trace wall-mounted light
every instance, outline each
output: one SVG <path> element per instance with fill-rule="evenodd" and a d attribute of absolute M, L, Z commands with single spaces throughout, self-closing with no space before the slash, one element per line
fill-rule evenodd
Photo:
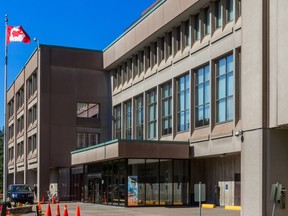
<path fill-rule="evenodd" d="M 239 130 L 234 133 L 234 134 L 236 137 L 241 136 L 243 135 L 243 131 L 241 130 Z"/>

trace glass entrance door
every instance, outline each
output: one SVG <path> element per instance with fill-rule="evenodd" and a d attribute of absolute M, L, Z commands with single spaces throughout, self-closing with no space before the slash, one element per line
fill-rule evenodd
<path fill-rule="evenodd" d="M 88 180 L 88 202 L 99 204 L 103 203 L 102 202 L 101 198 L 102 196 L 102 179 L 100 178 L 93 178 Z"/>

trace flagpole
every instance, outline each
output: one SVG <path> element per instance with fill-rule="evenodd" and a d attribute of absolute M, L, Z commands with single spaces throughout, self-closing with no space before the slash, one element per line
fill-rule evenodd
<path fill-rule="evenodd" d="M 4 76 L 4 122 L 3 141 L 3 208 L 1 209 L 6 209 L 6 197 L 7 193 L 6 188 L 7 190 L 7 173 L 6 154 L 7 150 L 6 141 L 6 116 L 6 111 L 7 99 L 6 95 L 7 89 L 7 82 L 8 64 L 8 54 L 7 35 L 8 17 L 7 13 L 5 16 L 5 57 Z M 6 212 L 4 212 L 5 216 L 6 214 Z M 3 211 L 2 212 L 1 216 L 2 214 L 3 216 Z"/>

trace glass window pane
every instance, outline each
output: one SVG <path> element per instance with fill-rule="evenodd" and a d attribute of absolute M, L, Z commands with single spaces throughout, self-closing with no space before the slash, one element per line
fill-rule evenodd
<path fill-rule="evenodd" d="M 210 83 L 209 82 L 205 82 L 205 92 L 204 90 L 205 94 L 205 99 L 204 100 L 205 104 L 209 103 L 210 101 Z"/>
<path fill-rule="evenodd" d="M 186 101 L 185 105 L 185 109 L 190 109 L 190 95 L 188 89 L 185 93 L 185 101 Z"/>
<path fill-rule="evenodd" d="M 198 106 L 203 104 L 203 100 L 204 92 L 203 84 L 200 84 L 197 89 L 198 91 L 198 103 L 197 104 Z"/>
<path fill-rule="evenodd" d="M 196 76 L 197 76 L 196 81 L 197 79 L 197 83 L 196 84 L 202 83 L 204 79 L 204 73 L 203 68 L 202 68 L 198 70 Z"/>
<path fill-rule="evenodd" d="M 233 81 L 234 81 L 233 77 L 233 73 L 229 73 L 228 75 L 227 73 L 227 96 L 231 96 L 233 95 L 234 87 L 233 89 L 234 85 Z"/>
<path fill-rule="evenodd" d="M 225 73 L 233 72 L 233 56 L 231 55 L 227 57 L 227 72 Z"/>
<path fill-rule="evenodd" d="M 226 73 L 226 59 L 224 58 L 225 59 L 221 59 L 218 64 L 217 76 L 220 76 Z"/>
<path fill-rule="evenodd" d="M 217 102 L 217 122 L 221 122 L 226 121 L 226 103 L 225 99 L 223 99 Z"/>
<path fill-rule="evenodd" d="M 225 98 L 226 94 L 226 87 L 225 76 L 220 76 L 222 77 L 217 78 L 217 99 Z"/>
<path fill-rule="evenodd" d="M 233 118 L 233 109 L 234 111 L 233 104 L 233 97 L 229 97 L 228 99 L 227 97 L 227 120 L 232 120 Z"/>

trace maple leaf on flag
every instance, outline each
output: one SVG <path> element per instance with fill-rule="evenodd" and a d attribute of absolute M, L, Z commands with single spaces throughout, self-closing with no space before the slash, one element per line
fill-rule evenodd
<path fill-rule="evenodd" d="M 16 27 L 11 26 L 7 26 L 7 36 L 6 40 L 8 45 L 11 42 L 15 42 L 30 43 L 30 41 L 31 41 L 29 36 L 22 27 L 23 26 L 14 26 Z"/>

